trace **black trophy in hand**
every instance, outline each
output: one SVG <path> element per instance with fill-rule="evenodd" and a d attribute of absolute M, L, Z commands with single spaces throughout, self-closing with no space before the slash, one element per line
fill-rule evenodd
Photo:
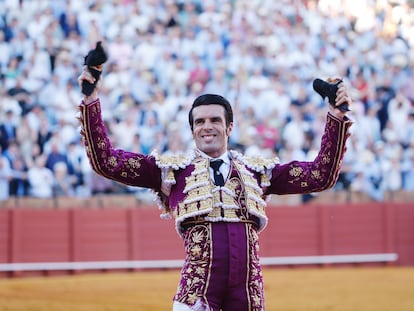
<path fill-rule="evenodd" d="M 96 81 L 92 84 L 83 79 L 82 83 L 82 93 L 88 96 L 91 95 L 99 80 L 102 70 L 102 64 L 106 62 L 107 58 L 107 55 L 102 46 L 101 41 L 96 43 L 96 48 L 88 52 L 84 59 L 84 63 L 88 68 L 89 72 L 92 74 Z"/>
<path fill-rule="evenodd" d="M 350 110 L 347 103 L 342 103 L 341 105 L 337 106 L 335 104 L 336 97 L 336 93 L 338 89 L 338 85 L 343 81 L 341 80 L 340 80 L 334 83 L 330 83 L 320 79 L 315 79 L 313 82 L 313 87 L 316 92 L 324 99 L 327 97 L 330 105 L 337 108 L 343 112 L 345 112 L 350 111 Z"/>

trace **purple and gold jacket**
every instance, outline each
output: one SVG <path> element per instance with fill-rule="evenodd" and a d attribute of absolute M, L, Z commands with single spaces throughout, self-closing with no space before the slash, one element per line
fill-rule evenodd
<path fill-rule="evenodd" d="M 209 160 L 196 150 L 180 154 L 167 154 L 159 155 L 156 151 L 148 155 L 129 152 L 114 148 L 109 139 L 102 119 L 100 101 L 98 99 L 88 105 L 80 104 L 81 133 L 89 160 L 94 171 L 103 176 L 127 185 L 150 188 L 157 194 L 158 204 L 163 211 L 161 218 L 175 218 L 177 230 L 181 235 L 181 224 L 190 218 L 201 217 L 208 221 L 228 221 L 233 222 L 253 218 L 258 222 L 258 231 L 263 230 L 267 223 L 265 209 L 267 196 L 271 194 L 302 194 L 322 191 L 331 187 L 336 183 L 344 154 L 346 141 L 349 136 L 348 130 L 352 123 L 348 118 L 341 120 L 328 113 L 320 151 L 313 162 L 294 161 L 280 165 L 278 158 L 247 157 L 235 151 L 229 151 L 231 162 L 230 176 L 223 187 L 217 187 L 212 183 L 209 173 Z"/>

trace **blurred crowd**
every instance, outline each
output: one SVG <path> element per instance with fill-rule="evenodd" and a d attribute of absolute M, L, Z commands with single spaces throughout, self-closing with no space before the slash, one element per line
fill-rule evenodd
<path fill-rule="evenodd" d="M 61 196 L 87 197 L 97 193 L 140 193 L 142 189 L 122 186 L 100 177 L 91 171 L 79 134 L 78 108 L 81 98 L 77 78 L 81 71 L 85 55 L 101 40 L 110 57 L 104 66 L 102 89 L 100 95 L 105 121 L 115 147 L 148 154 L 155 149 L 159 152 L 178 152 L 193 147 L 188 121 L 188 110 L 195 97 L 205 92 L 221 94 L 229 99 L 234 108 L 235 124 L 230 146 L 249 155 L 278 156 L 282 162 L 313 159 L 318 150 L 327 111 L 327 105 L 311 86 L 314 78 L 342 77 L 352 92 L 353 110 L 350 115 L 354 122 L 341 174 L 335 189 L 361 192 L 380 202 L 388 191 L 414 191 L 414 12 L 413 1 L 369 0 L 281 0 L 98 0 L 94 1 L 62 0 L 2 0 L 0 7 L 0 201 L 13 197 L 28 196 L 46 198 Z"/>

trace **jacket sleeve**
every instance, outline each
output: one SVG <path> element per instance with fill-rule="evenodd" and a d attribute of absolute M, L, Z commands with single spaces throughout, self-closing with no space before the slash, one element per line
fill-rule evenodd
<path fill-rule="evenodd" d="M 272 170 L 272 175 L 270 181 L 270 186 L 265 190 L 266 194 L 300 194 L 318 192 L 325 190 L 334 186 L 338 178 L 341 167 L 342 160 L 346 149 L 345 145 L 349 135 L 349 128 L 353 123 L 346 117 L 342 120 L 328 113 L 324 133 L 321 140 L 321 147 L 319 152 L 314 161 L 310 162 L 293 161 L 289 163 L 276 165 Z"/>
<path fill-rule="evenodd" d="M 128 185 L 149 188 L 159 191 L 161 183 L 161 174 L 160 170 L 156 165 L 155 158 L 150 155 L 146 155 L 124 151 L 113 147 L 109 139 L 106 128 L 102 119 L 100 102 L 98 98 L 96 101 L 88 104 L 81 103 L 79 107 L 80 111 L 81 134 L 87 155 L 93 170 L 98 174 L 112 180 Z"/>

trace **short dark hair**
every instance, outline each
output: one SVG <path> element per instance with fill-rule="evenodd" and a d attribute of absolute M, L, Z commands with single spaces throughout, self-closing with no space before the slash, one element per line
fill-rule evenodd
<path fill-rule="evenodd" d="M 228 100 L 223 97 L 223 96 L 215 94 L 204 94 L 199 96 L 195 99 L 189 112 L 189 116 L 188 117 L 191 130 L 193 130 L 193 109 L 196 107 L 206 105 L 210 105 L 215 104 L 224 107 L 225 111 L 226 126 L 233 122 L 233 111 L 231 106 Z"/>

